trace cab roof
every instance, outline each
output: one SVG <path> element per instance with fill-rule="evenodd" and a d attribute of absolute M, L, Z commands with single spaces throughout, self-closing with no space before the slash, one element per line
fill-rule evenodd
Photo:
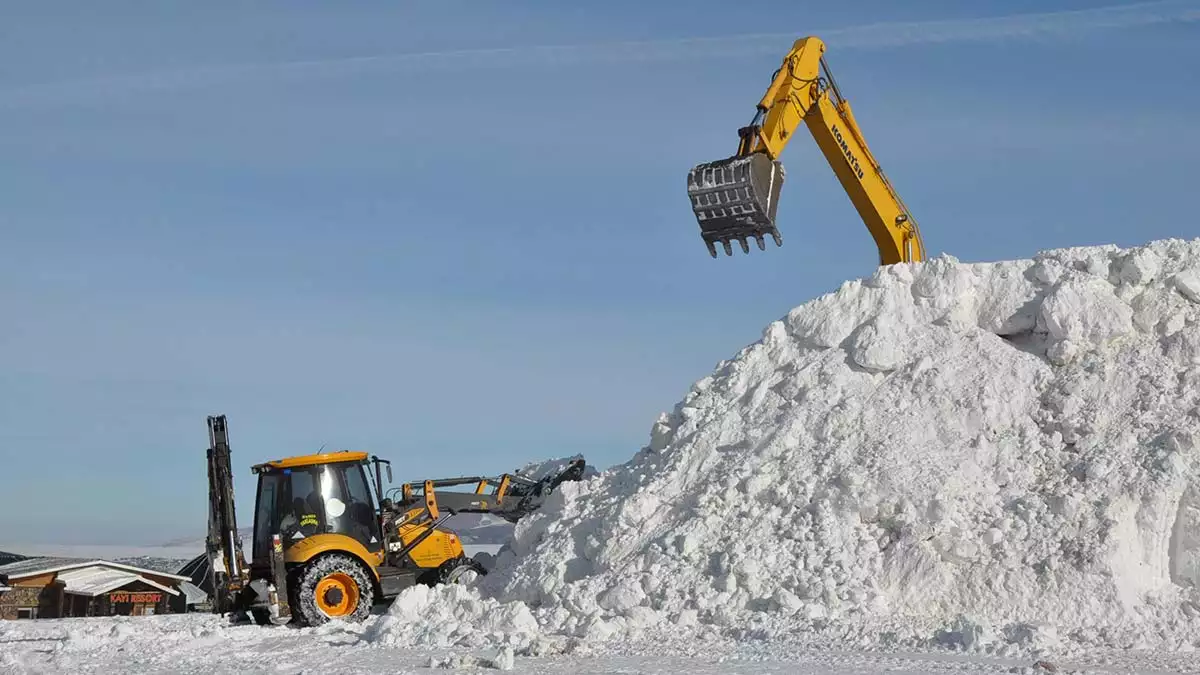
<path fill-rule="evenodd" d="M 363 462 L 367 460 L 368 456 L 367 452 L 349 451 L 333 452 L 289 457 L 255 465 L 251 468 L 256 472 L 266 470 L 291 468 L 333 463 L 352 462 Z"/>

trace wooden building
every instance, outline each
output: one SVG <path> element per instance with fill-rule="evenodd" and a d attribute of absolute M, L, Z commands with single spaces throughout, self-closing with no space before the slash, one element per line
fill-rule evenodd
<path fill-rule="evenodd" d="M 66 558 L 31 558 L 0 566 L 0 619 L 52 618 L 83 616 L 142 615 L 185 612 L 189 603 L 187 593 L 180 587 L 189 577 L 160 572 L 107 561 Z"/>

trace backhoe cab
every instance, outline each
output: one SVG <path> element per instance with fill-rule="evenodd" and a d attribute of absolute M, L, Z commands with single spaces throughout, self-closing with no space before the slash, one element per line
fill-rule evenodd
<path fill-rule="evenodd" d="M 252 611 L 260 623 L 264 614 L 279 622 L 294 615 L 304 624 L 317 624 L 329 618 L 358 620 L 366 617 L 375 598 L 385 594 L 379 571 L 384 561 L 384 537 L 375 503 L 366 478 L 365 466 L 373 459 L 377 465 L 383 461 L 360 452 L 341 452 L 287 458 L 251 467 L 258 477 L 250 570 L 252 593 L 243 595 L 241 607 Z M 401 583 L 394 593 L 415 582 L 415 572 L 390 576 L 387 581 Z M 449 549 L 456 541 L 450 533 L 439 533 Z M 460 545 L 453 556 L 462 556 Z"/>
<path fill-rule="evenodd" d="M 233 494 L 225 416 L 209 417 L 210 528 L 207 551 L 214 613 L 232 613 L 236 621 L 252 618 L 257 623 L 317 625 L 334 618 L 357 622 L 368 616 L 374 603 L 392 598 L 413 584 L 464 583 L 487 570 L 466 555 L 457 534 L 443 526 L 450 517 L 463 512 L 493 513 L 513 522 L 541 505 L 543 498 L 565 480 L 580 480 L 585 464 L 580 458 L 558 474 L 536 481 L 513 475 L 427 480 L 407 483 L 384 492 L 384 474 L 391 483 L 390 462 L 364 453 L 343 451 L 286 458 L 252 466 L 258 478 L 250 563 L 245 563 L 233 513 Z M 452 486 L 470 486 L 470 492 L 438 491 Z"/>

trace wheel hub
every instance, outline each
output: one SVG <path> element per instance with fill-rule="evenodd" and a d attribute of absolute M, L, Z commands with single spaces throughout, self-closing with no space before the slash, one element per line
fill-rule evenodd
<path fill-rule="evenodd" d="M 359 597 L 359 592 L 356 582 L 347 574 L 340 572 L 335 572 L 324 577 L 317 584 L 314 595 L 321 612 L 331 617 L 339 617 L 348 615 L 354 612 L 358 605 Z"/>
<path fill-rule="evenodd" d="M 340 589 L 336 587 L 326 590 L 325 599 L 326 603 L 331 606 L 339 606 L 342 602 L 344 598 L 344 595 Z"/>

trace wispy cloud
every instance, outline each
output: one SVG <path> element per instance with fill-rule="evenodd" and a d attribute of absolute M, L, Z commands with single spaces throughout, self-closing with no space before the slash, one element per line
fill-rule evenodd
<path fill-rule="evenodd" d="M 508 68 L 531 65 L 561 65 L 581 63 L 712 59 L 778 53 L 801 34 L 817 34 L 839 51 L 855 49 L 882 49 L 931 44 L 1060 38 L 1149 25 L 1200 21 L 1200 0 L 1161 0 L 1157 1 L 1080 10 L 1034 13 L 972 19 L 880 23 L 795 33 L 772 33 L 587 44 L 528 46 L 367 55 L 357 57 L 236 64 L 135 74 L 125 74 L 26 86 L 0 92 L 0 108 L 55 104 L 142 91 L 201 87 L 267 79 L 315 78 L 373 71 Z"/>
<path fill-rule="evenodd" d="M 1080 10 L 1022 14 L 999 17 L 971 19 L 898 23 L 882 23 L 826 31 L 825 35 L 841 49 L 891 48 L 910 45 L 954 42 L 977 42 L 1082 35 L 1094 32 L 1168 23 L 1200 21 L 1200 3 L 1195 0 L 1163 0 Z"/>

